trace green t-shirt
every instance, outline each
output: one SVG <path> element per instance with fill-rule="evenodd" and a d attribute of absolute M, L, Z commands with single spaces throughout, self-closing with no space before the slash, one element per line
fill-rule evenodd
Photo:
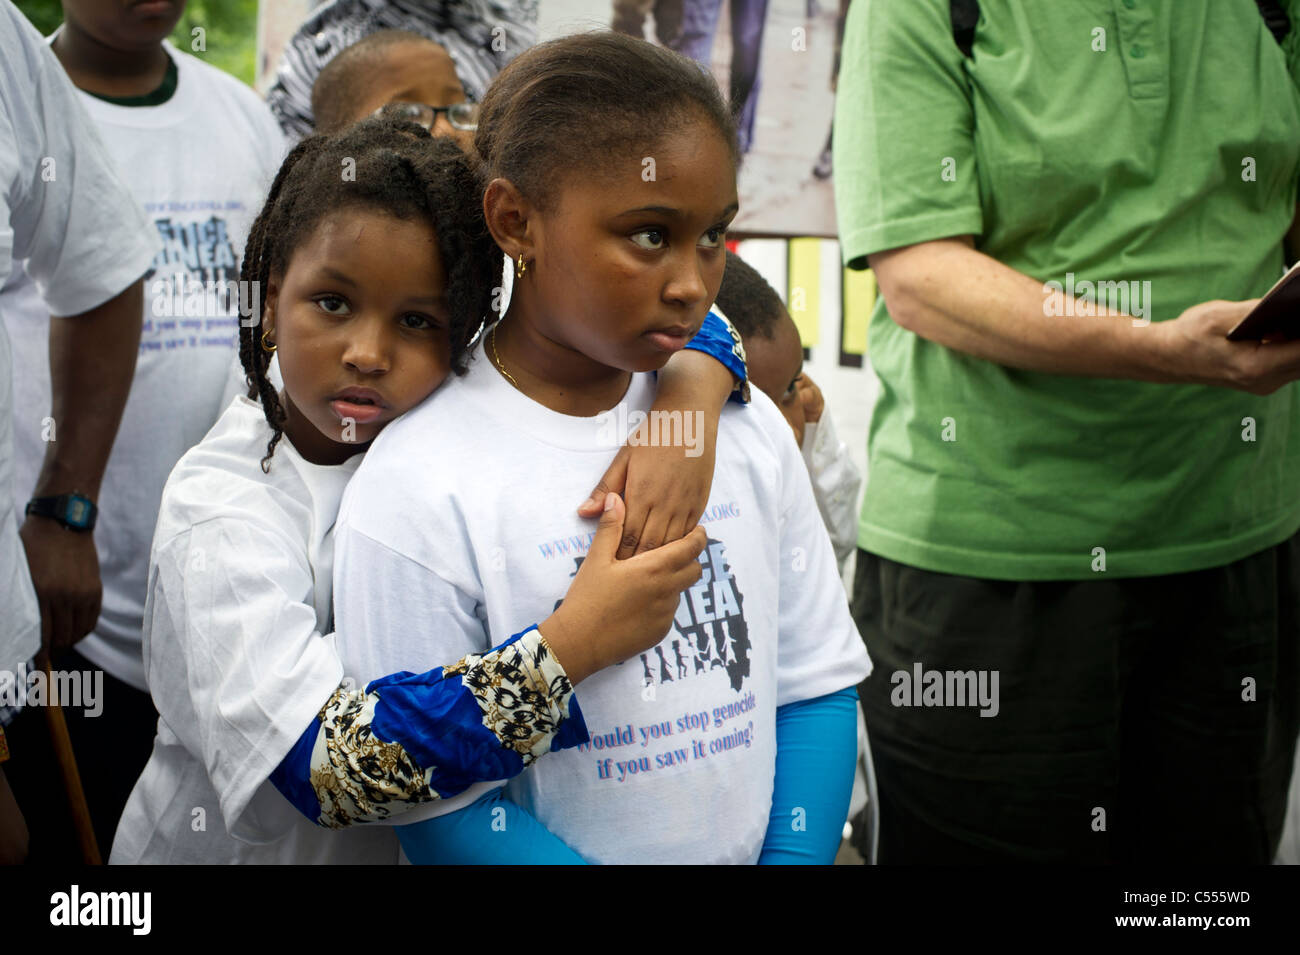
<path fill-rule="evenodd" d="M 835 191 L 843 259 L 861 269 L 869 253 L 951 236 L 974 235 L 977 249 L 1032 278 L 1087 292 L 1081 282 L 1124 282 L 1153 322 L 1171 319 L 1196 302 L 1258 297 L 1283 273 L 1282 240 L 1295 214 L 1300 152 L 1300 0 L 1291 0 L 1294 29 L 1280 47 L 1251 0 L 985 0 L 970 59 L 953 42 L 948 0 L 857 0 L 848 14 L 835 118 Z M 1265 398 L 1227 389 L 1060 376 L 1012 369 L 929 342 L 893 323 L 881 298 L 870 319 L 868 354 L 882 385 L 868 433 L 868 484 L 859 523 L 859 546 L 892 560 L 943 573 L 1012 580 L 1090 578 L 1100 571 L 1123 577 L 1183 572 L 1226 564 L 1286 539 L 1300 528 L 1300 387 L 1293 383 Z M 1101 321 L 1076 314 L 1055 321 Z"/>

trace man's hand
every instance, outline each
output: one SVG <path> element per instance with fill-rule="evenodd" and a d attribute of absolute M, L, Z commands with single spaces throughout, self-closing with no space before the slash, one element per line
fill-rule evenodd
<path fill-rule="evenodd" d="M 48 653 L 70 647 L 93 630 L 100 612 L 102 589 L 96 548 L 91 533 L 71 531 L 52 519 L 33 516 L 24 521 L 19 533 L 24 546 L 40 609 L 42 641 L 42 650 Z"/>
<path fill-rule="evenodd" d="M 1225 335 L 1259 303 L 1256 299 L 1243 301 L 1209 301 L 1190 307 L 1175 319 L 1154 324 L 1148 331 L 1156 332 L 1156 353 L 1164 364 L 1169 379 L 1176 382 L 1225 387 L 1265 396 L 1300 378 L 1300 340 L 1263 342 L 1229 341 Z"/>

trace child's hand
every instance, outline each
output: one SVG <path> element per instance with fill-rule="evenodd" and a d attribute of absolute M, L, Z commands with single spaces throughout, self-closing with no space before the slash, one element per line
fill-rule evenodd
<path fill-rule="evenodd" d="M 666 543 L 678 540 L 696 525 L 707 504 L 714 470 L 717 422 L 704 421 L 696 456 L 689 456 L 683 447 L 648 446 L 644 441 L 648 422 L 641 425 L 627 445 L 621 448 L 589 499 L 579 509 L 580 516 L 589 517 L 597 515 L 604 493 L 622 493 L 627 501 L 627 516 L 617 554 L 619 560 L 651 551 Z"/>
<path fill-rule="evenodd" d="M 697 526 L 683 539 L 626 560 L 618 560 L 615 555 L 625 534 L 625 506 L 617 494 L 608 493 L 597 533 L 561 605 L 538 627 L 573 684 L 598 671 L 657 645 L 669 630 L 683 591 L 700 579 L 702 572 L 698 559 L 708 540 L 704 528 Z"/>
<path fill-rule="evenodd" d="M 627 518 L 617 556 L 618 560 L 651 551 L 665 543 L 678 540 L 695 526 L 706 508 L 713 478 L 719 417 L 735 382 L 724 366 L 704 353 L 689 350 L 676 354 L 659 373 L 657 396 L 649 415 L 620 450 L 587 501 L 577 509 L 581 517 L 597 517 L 607 492 L 621 493 L 627 503 Z"/>
<path fill-rule="evenodd" d="M 824 399 L 821 391 L 812 378 L 805 373 L 800 375 L 797 384 L 798 394 L 803 407 L 805 421 L 811 423 L 819 421 L 824 409 Z"/>

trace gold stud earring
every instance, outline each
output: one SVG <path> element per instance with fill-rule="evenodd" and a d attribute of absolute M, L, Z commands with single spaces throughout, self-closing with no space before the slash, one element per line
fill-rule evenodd
<path fill-rule="evenodd" d="M 276 351 L 277 345 L 273 343 L 269 344 L 267 338 L 270 331 L 265 329 L 261 337 L 261 345 L 264 351 L 268 354 Z"/>
<path fill-rule="evenodd" d="M 515 266 L 515 274 L 516 278 L 523 278 L 527 270 L 527 263 L 525 260 L 523 253 L 520 253 L 518 260 Z"/>

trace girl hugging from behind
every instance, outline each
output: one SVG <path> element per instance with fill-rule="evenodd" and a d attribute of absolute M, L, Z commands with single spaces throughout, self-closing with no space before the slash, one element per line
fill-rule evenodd
<path fill-rule="evenodd" d="M 527 51 L 501 73 L 484 99 L 474 146 L 487 171 L 483 206 L 490 233 L 516 272 L 508 312 L 471 350 L 468 371 L 381 434 L 359 469 L 340 506 L 334 571 L 340 652 L 350 671 L 365 679 L 485 653 L 524 619 L 541 619 L 563 603 L 567 586 L 593 556 L 593 527 L 569 507 L 632 429 L 691 473 L 713 434 L 710 414 L 655 414 L 659 370 L 701 326 L 723 278 L 725 230 L 738 208 L 736 130 L 713 80 L 680 55 L 616 34 L 595 32 L 551 41 Z M 785 420 L 770 399 L 756 391 L 751 404 L 728 403 L 717 420 L 714 477 L 706 506 L 647 526 L 656 542 L 680 538 L 699 523 L 707 533 L 700 580 L 681 592 L 672 622 L 657 644 L 590 677 L 581 690 L 589 741 L 541 760 L 480 799 L 523 810 L 582 861 L 602 863 L 833 862 L 846 814 L 856 755 L 856 687 L 871 667 L 850 615 L 806 471 Z M 511 861 L 516 834 L 459 802 L 438 803 L 421 812 L 428 821 L 398 830 L 409 858 L 435 862 Z"/>
<path fill-rule="evenodd" d="M 615 553 L 693 497 L 636 448 L 601 483 L 633 486 L 627 512 L 616 494 L 601 495 L 605 508 L 584 569 L 569 582 L 563 606 L 527 620 L 516 614 L 496 645 L 467 660 L 459 649 L 422 671 L 375 674 L 359 684 L 348 677 L 330 632 L 335 518 L 344 487 L 378 434 L 459 371 L 489 308 L 501 258 L 484 226 L 478 168 L 461 149 L 414 124 L 368 120 L 338 135 L 308 138 L 286 158 L 250 234 L 240 283 L 258 323 L 240 328 L 241 358 L 250 388 L 176 465 L 163 495 L 151 557 L 143 643 L 148 683 L 160 715 L 153 753 L 124 810 L 113 848 L 112 862 L 397 862 L 400 845 L 388 826 L 416 807 L 456 799 L 477 781 L 506 779 L 547 754 L 588 741 L 579 703 L 588 675 L 657 644 L 682 590 L 699 578 L 702 529 L 651 552 L 616 561 Z M 464 629 L 435 591 L 403 594 L 409 612 L 389 615 L 392 631 L 366 626 L 381 657 L 415 638 L 452 650 Z M 676 400 L 720 408 L 732 386 L 732 374 L 701 350 L 677 356 Z M 402 479 L 430 489 L 480 472 L 479 465 L 453 456 L 420 464 Z M 547 843 L 563 846 L 514 805 L 507 820 L 516 843 L 534 829 L 533 858 L 555 858 Z M 730 337 L 717 322 L 712 333 L 720 362 L 733 358 Z M 273 387 L 267 369 L 278 358 L 284 388 Z M 521 498 L 502 499 L 487 509 L 517 507 Z M 408 492 L 384 485 L 381 496 Z"/>

